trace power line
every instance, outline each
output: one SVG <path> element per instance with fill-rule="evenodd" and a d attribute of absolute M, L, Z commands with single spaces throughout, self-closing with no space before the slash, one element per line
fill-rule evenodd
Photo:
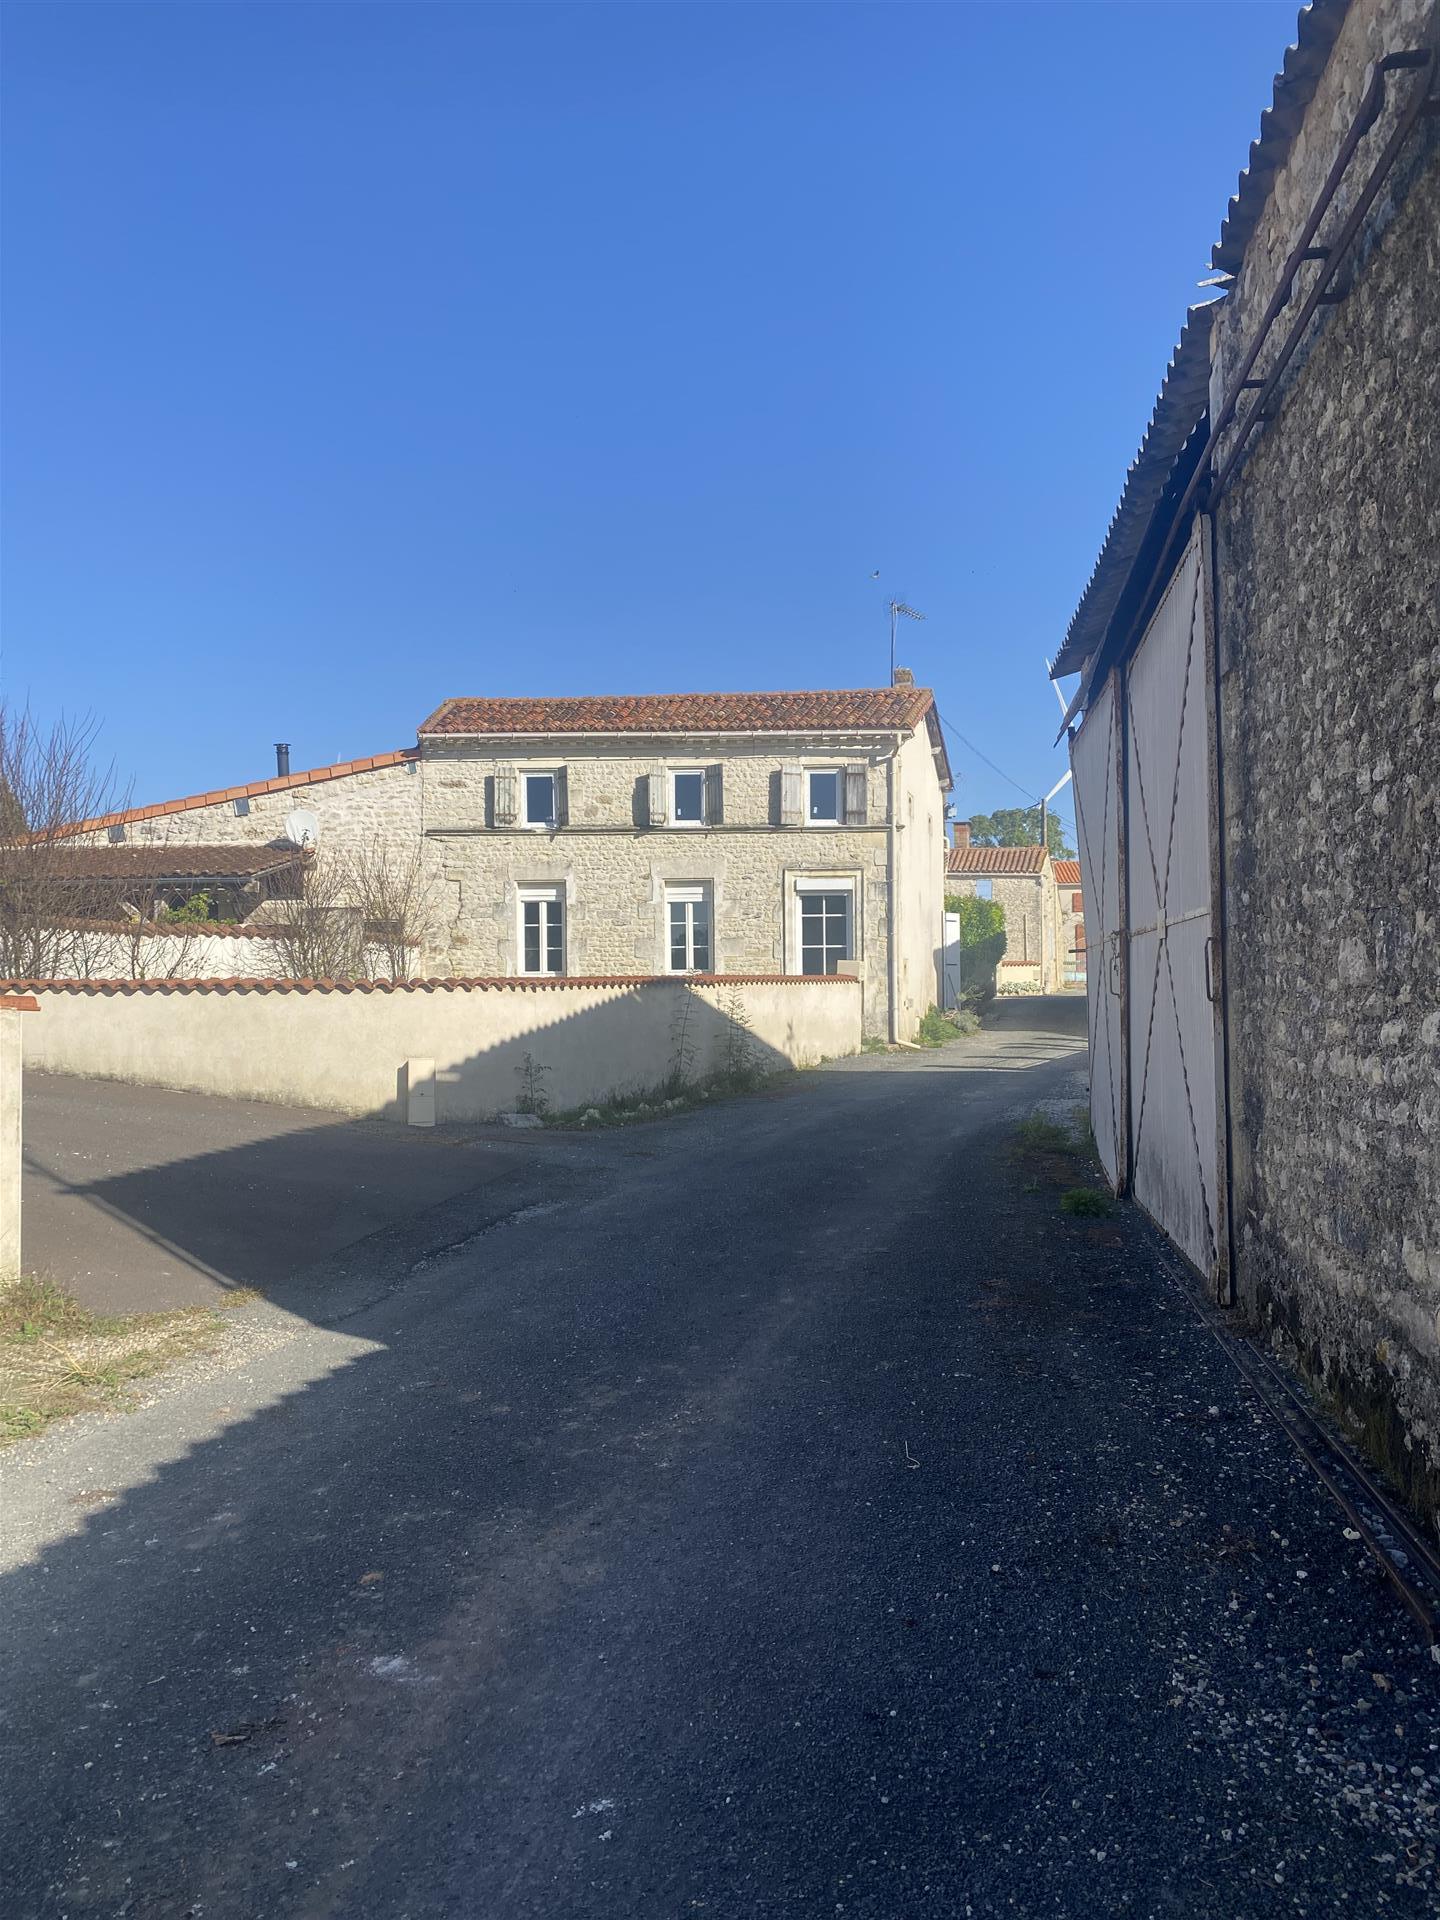
<path fill-rule="evenodd" d="M 1031 808 L 1037 808 L 1042 804 L 1041 796 L 1034 794 L 1002 769 L 941 715 L 937 705 L 936 713 L 942 727 L 970 752 L 1024 797 Z M 1051 803 L 1047 808 L 1068 832 L 1068 836 L 1072 841 L 1075 836 L 1075 823 Z"/>

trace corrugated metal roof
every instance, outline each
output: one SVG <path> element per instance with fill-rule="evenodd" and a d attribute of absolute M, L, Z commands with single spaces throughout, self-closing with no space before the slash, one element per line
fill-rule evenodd
<path fill-rule="evenodd" d="M 1237 273 L 1273 184 L 1275 174 L 1284 165 L 1345 18 L 1351 0 L 1314 0 L 1299 13 L 1296 40 L 1286 51 L 1281 70 L 1275 77 L 1271 106 L 1262 113 L 1259 136 L 1251 145 L 1248 164 L 1241 173 L 1211 256 L 1214 268 L 1232 274 Z"/>
<path fill-rule="evenodd" d="M 1051 670 L 1052 679 L 1079 671 L 1101 642 L 1142 546 L 1174 465 L 1207 408 L 1210 365 L 1210 338 L 1217 301 L 1191 308 L 1168 368 L 1141 447 L 1128 472 L 1123 492 L 1089 581 Z"/>

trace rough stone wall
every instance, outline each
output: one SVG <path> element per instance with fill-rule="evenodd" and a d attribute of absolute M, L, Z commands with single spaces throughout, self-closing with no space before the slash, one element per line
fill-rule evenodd
<path fill-rule="evenodd" d="M 1020 983 L 1047 992 L 1056 990 L 1059 984 L 1056 961 L 1058 942 L 1058 911 L 1053 877 L 1048 871 L 1042 875 L 992 876 L 990 897 L 1005 910 L 1006 952 L 1000 968 L 1002 983 Z M 949 875 L 945 886 L 948 893 L 974 897 L 977 893 L 977 880 L 985 876 Z"/>
<path fill-rule="evenodd" d="M 1416 1498 L 1434 1505 L 1440 1468 L 1440 123 L 1422 122 L 1365 232 L 1347 298 L 1321 313 L 1287 376 L 1277 415 L 1263 430 L 1217 514 L 1217 570 L 1226 796 L 1228 956 L 1237 1282 L 1247 1308 L 1292 1339 L 1306 1367 L 1338 1396 Z M 1356 0 L 1219 326 L 1217 389 L 1248 340 L 1363 90 L 1369 61 L 1388 47 L 1436 39 L 1435 6 Z M 1390 126 L 1388 115 L 1360 151 L 1357 182 Z"/>
<path fill-rule="evenodd" d="M 1067 978 L 1077 976 L 1083 980 L 1086 973 L 1086 951 L 1083 941 L 1084 914 L 1082 906 L 1078 912 L 1073 903 L 1076 898 L 1084 899 L 1078 888 L 1057 887 L 1059 916 L 1060 970 L 1062 982 Z"/>
<path fill-rule="evenodd" d="M 125 824 L 126 845 L 204 844 L 265 845 L 286 837 L 286 817 L 298 808 L 313 812 L 320 826 L 320 842 L 383 844 L 410 850 L 416 845 L 420 829 L 422 775 L 419 761 L 412 761 L 251 797 L 248 813 L 238 816 L 230 800 L 201 805 Z M 105 844 L 108 834 L 103 830 L 76 838 L 76 844 Z"/>
<path fill-rule="evenodd" d="M 776 739 L 624 756 L 600 743 L 564 742 L 522 753 L 519 742 L 426 742 L 424 829 L 439 905 L 434 961 L 438 971 L 479 975 L 518 973 L 518 890 L 552 884 L 565 889 L 568 973 L 579 976 L 659 972 L 668 967 L 664 891 L 667 884 L 704 884 L 712 890 L 715 968 L 729 972 L 798 973 L 796 880 L 832 875 L 855 886 L 855 951 L 863 983 L 866 1032 L 884 1033 L 888 1015 L 888 774 L 884 749 L 821 751 Z M 920 857 L 901 911 L 927 923 L 901 933 L 910 976 L 899 1005 L 902 1037 L 936 998 L 934 953 L 939 939 L 940 784 L 927 746 L 897 757 L 897 813 L 919 846 L 934 844 L 933 874 Z M 777 827 L 780 767 L 837 767 L 864 761 L 868 768 L 866 822 L 854 825 L 794 829 Z M 645 825 L 644 779 L 654 767 L 722 767 L 723 824 L 704 828 Z M 554 832 L 493 825 L 493 782 L 497 767 L 548 769 L 565 766 L 568 824 Z"/>

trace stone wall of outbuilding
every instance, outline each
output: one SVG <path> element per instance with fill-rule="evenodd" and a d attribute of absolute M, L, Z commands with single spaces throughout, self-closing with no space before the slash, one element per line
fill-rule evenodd
<path fill-rule="evenodd" d="M 1423 120 L 1368 222 L 1340 304 L 1322 309 L 1286 378 L 1278 406 L 1218 510 L 1217 561 L 1226 812 L 1228 946 L 1237 1282 L 1244 1306 L 1291 1341 L 1308 1373 L 1336 1394 L 1409 1490 L 1432 1507 L 1440 1484 L 1440 122 Z M 1355 0 L 1217 327 L 1212 406 L 1243 352 L 1359 102 L 1373 59 L 1391 48 L 1437 42 L 1437 7 L 1405 0 Z M 1390 127 L 1392 107 L 1363 145 L 1325 234 L 1346 207 Z M 1390 92 L 1397 103 L 1415 82 L 1397 74 Z"/>

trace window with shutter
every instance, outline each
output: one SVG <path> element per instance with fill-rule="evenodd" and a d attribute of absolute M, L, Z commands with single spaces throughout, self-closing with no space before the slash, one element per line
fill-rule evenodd
<path fill-rule="evenodd" d="M 670 776 L 671 790 L 671 823 L 678 827 L 700 827 L 706 824 L 705 773 L 699 769 L 673 770 Z"/>
<path fill-rule="evenodd" d="M 802 768 L 796 767 L 782 767 L 780 778 L 780 824 L 784 827 L 798 827 L 804 824 Z"/>
<path fill-rule="evenodd" d="M 844 816 L 847 824 L 865 824 L 867 817 L 867 769 L 864 763 L 852 763 L 845 768 L 845 797 Z"/>

